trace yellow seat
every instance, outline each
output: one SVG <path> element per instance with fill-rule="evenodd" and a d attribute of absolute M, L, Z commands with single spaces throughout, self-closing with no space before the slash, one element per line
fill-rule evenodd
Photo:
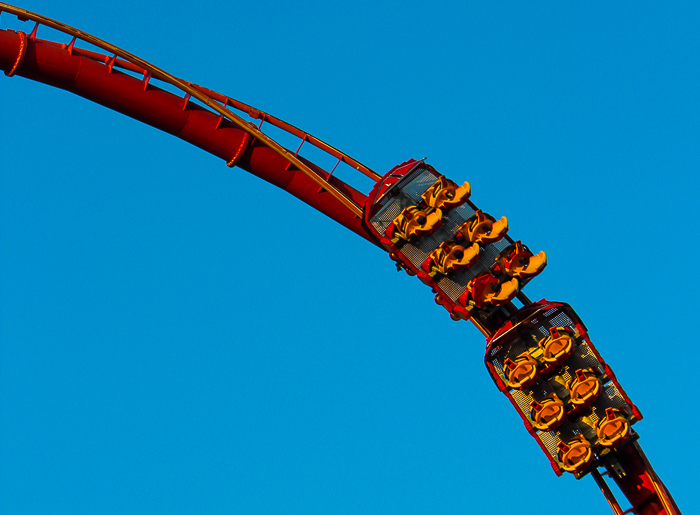
<path fill-rule="evenodd" d="M 565 411 L 563 401 L 554 393 L 550 394 L 539 402 L 535 401 L 531 402 L 531 407 L 530 416 L 533 422 L 533 426 L 537 429 L 544 431 L 549 431 L 557 428 L 563 422 Z"/>
<path fill-rule="evenodd" d="M 453 242 L 442 242 L 430 255 L 430 270 L 427 270 L 429 274 L 433 275 L 437 272 L 446 275 L 467 268 L 477 261 L 479 257 L 480 248 L 478 244 L 472 244 L 468 248 Z"/>
<path fill-rule="evenodd" d="M 578 435 L 565 443 L 561 441 L 558 445 L 557 456 L 562 465 L 562 468 L 566 471 L 574 473 L 583 471 L 593 462 L 593 455 L 590 443 L 582 435 Z"/>
<path fill-rule="evenodd" d="M 470 242 L 484 245 L 498 241 L 505 236 L 508 230 L 508 222 L 506 217 L 502 217 L 499 221 L 495 221 L 491 216 L 483 214 L 482 210 L 477 210 L 474 216 L 460 227 L 460 233 Z"/>
<path fill-rule="evenodd" d="M 468 294 L 474 302 L 477 308 L 482 309 L 485 304 L 496 305 L 504 304 L 511 301 L 518 292 L 519 286 L 518 279 L 512 278 L 502 283 L 494 276 L 490 273 L 486 272 L 470 280 L 464 295 L 459 299 L 466 299 L 465 295 Z"/>
<path fill-rule="evenodd" d="M 526 351 L 518 356 L 513 360 L 506 358 L 504 362 L 503 373 L 507 380 L 506 382 L 507 386 L 517 389 L 525 388 L 533 384 L 536 380 L 539 372 L 537 361 Z"/>
<path fill-rule="evenodd" d="M 570 393 L 570 403 L 576 406 L 587 406 L 594 402 L 600 393 L 602 387 L 599 379 L 592 368 L 576 369 L 575 377 L 568 381 L 567 386 Z"/>
<path fill-rule="evenodd" d="M 509 302 L 517 295 L 519 288 L 519 284 L 517 278 L 513 278 L 500 284 L 500 288 L 497 292 L 493 284 L 491 287 L 492 289 L 492 293 L 487 293 L 484 298 L 485 303 L 493 305 L 501 305 Z"/>
<path fill-rule="evenodd" d="M 442 223 L 442 212 L 438 209 L 421 209 L 416 206 L 411 206 L 406 208 L 393 220 L 394 228 L 392 239 L 395 243 L 400 238 L 408 241 L 431 233 Z"/>
<path fill-rule="evenodd" d="M 614 447 L 623 442 L 630 432 L 630 425 L 628 420 L 620 410 L 609 407 L 606 410 L 606 416 L 596 424 L 596 432 L 599 439 L 597 442 L 606 447 Z"/>
<path fill-rule="evenodd" d="M 566 360 L 573 350 L 573 338 L 569 330 L 561 327 L 550 327 L 550 335 L 539 340 L 538 344 L 543 353 L 543 360 L 549 364 L 556 364 L 561 363 Z"/>
<path fill-rule="evenodd" d="M 535 255 L 518 240 L 510 250 L 503 253 L 498 259 L 499 266 L 503 272 L 512 277 L 522 278 L 529 278 L 538 275 L 547 266 L 547 257 L 545 252 L 541 251 L 539 254 Z"/>
<path fill-rule="evenodd" d="M 442 176 L 425 191 L 422 197 L 427 206 L 443 210 L 447 210 L 461 205 L 469 198 L 471 191 L 470 183 L 465 182 L 463 186 L 459 187 L 452 181 Z"/>

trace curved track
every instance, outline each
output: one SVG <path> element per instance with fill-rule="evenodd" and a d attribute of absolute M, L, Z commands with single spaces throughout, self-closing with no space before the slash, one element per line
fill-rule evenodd
<path fill-rule="evenodd" d="M 229 167 L 237 166 L 283 189 L 369 241 L 376 244 L 362 223 L 363 208 L 367 199 L 366 195 L 334 176 L 335 167 L 329 172 L 304 159 L 301 152 L 303 145 L 312 145 L 337 159 L 336 166 L 345 163 L 376 182 L 381 176 L 358 161 L 315 137 L 283 121 L 239 101 L 178 78 L 119 48 L 91 35 L 56 21 L 0 2 L 0 10 L 35 22 L 32 32 L 0 31 L 0 68 L 9 76 L 17 75 L 71 92 L 178 137 L 224 160 Z M 627 475 L 615 480 L 632 505 L 635 513 L 650 515 L 680 513 L 669 493 L 653 470 L 640 447 L 636 443 L 622 452 Z M 299 138 L 299 147 L 294 151 L 285 148 L 264 133 L 262 124 L 270 124 Z M 72 36 L 69 45 L 39 39 L 38 34 L 42 24 Z M 623 513 L 601 476 L 596 471 L 593 475 L 616 514 Z M 81 40 L 105 52 L 101 53 L 80 48 Z M 173 86 L 183 93 L 181 97 L 166 90 L 158 84 Z"/>
<path fill-rule="evenodd" d="M 287 191 L 357 233 L 369 239 L 360 222 L 361 208 L 366 198 L 363 194 L 300 156 L 298 150 L 293 152 L 282 147 L 259 128 L 262 123 L 270 123 L 300 138 L 300 147 L 305 143 L 314 145 L 376 181 L 378 174 L 347 155 L 307 133 L 250 106 L 180 79 L 117 47 L 88 34 L 40 15 L 0 3 L 0 9 L 15 14 L 20 18 L 35 21 L 32 33 L 0 31 L 0 66 L 8 76 L 17 75 L 66 90 L 176 136 L 226 161 L 228 166 L 238 166 Z M 38 29 L 42 24 L 74 37 L 69 45 L 38 39 Z M 112 54 L 106 55 L 80 49 L 74 45 L 81 40 Z M 157 86 L 159 81 L 174 86 L 183 92 L 183 97 L 179 97 Z M 258 126 L 244 120 L 228 106 L 239 109 L 260 122 Z M 128 70 L 142 76 L 140 80 L 124 72 Z M 203 106 L 193 103 L 196 98 Z"/>

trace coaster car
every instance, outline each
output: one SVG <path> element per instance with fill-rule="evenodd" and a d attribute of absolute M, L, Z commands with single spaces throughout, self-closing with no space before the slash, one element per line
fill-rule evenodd
<path fill-rule="evenodd" d="M 547 265 L 547 257 L 545 252 L 541 251 L 539 254 L 535 255 L 525 246 L 519 240 L 515 244 L 507 248 L 501 253 L 497 259 L 500 267 L 507 275 L 521 279 L 534 277 L 540 273 Z"/>
<path fill-rule="evenodd" d="M 465 239 L 473 243 L 484 245 L 498 241 L 504 237 L 508 230 L 508 222 L 506 217 L 502 217 L 498 222 L 491 215 L 484 214 L 482 210 L 478 209 L 473 217 L 464 223 L 460 228 L 458 235 L 462 235 Z"/>
<path fill-rule="evenodd" d="M 394 219 L 392 224 L 387 229 L 387 234 L 395 244 L 400 238 L 409 241 L 431 233 L 440 226 L 442 219 L 442 211 L 439 209 L 421 209 L 416 206 L 411 206 L 402 210 L 400 214 Z"/>
<path fill-rule="evenodd" d="M 423 193 L 422 198 L 426 205 L 433 208 L 444 210 L 452 209 L 461 205 L 469 198 L 471 191 L 470 183 L 465 182 L 463 186 L 459 187 L 452 181 L 442 176 L 441 177 Z"/>
<path fill-rule="evenodd" d="M 454 242 L 448 241 L 440 244 L 430 255 L 423 265 L 423 269 L 433 277 L 438 272 L 445 275 L 468 268 L 479 259 L 480 248 L 478 244 L 473 244 L 467 247 Z"/>

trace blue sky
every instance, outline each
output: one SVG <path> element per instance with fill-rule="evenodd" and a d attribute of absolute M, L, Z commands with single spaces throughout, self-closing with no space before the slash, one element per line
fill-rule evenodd
<path fill-rule="evenodd" d="M 20 78 L 0 77 L 0 414 L 0 510 L 4 513 L 496 513 L 527 498 L 520 515 L 540 513 L 542 498 L 575 514 L 610 510 L 591 479 L 557 478 L 510 404 L 489 379 L 483 361 L 484 339 L 470 323 L 453 323 L 420 282 L 397 272 L 385 254 L 285 193 L 177 139 L 67 93 Z M 381 2 L 209 2 L 203 7 L 182 2 L 27 2 L 21 5 L 114 43 L 175 74 L 263 109 L 318 136 L 382 173 L 403 160 L 423 157 L 455 182 L 471 181 L 473 202 L 497 217 L 508 215 L 512 236 L 549 256 L 549 268 L 525 289 L 530 298 L 569 301 L 582 317 L 595 343 L 646 418 L 635 427 L 648 456 L 684 511 L 700 504 L 693 478 L 700 451 L 694 442 L 698 419 L 694 405 L 700 355 L 695 340 L 698 238 L 698 101 L 700 12 L 694 3 L 623 2 L 564 6 L 557 2 L 496 4 Z M 0 28 L 23 26 L 2 14 Z"/>

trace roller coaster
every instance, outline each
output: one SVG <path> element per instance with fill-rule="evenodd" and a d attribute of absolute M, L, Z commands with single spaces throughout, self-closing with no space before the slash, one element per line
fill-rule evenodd
<path fill-rule="evenodd" d="M 569 304 L 544 300 L 533 302 L 524 294 L 525 287 L 547 267 L 547 253 L 531 251 L 525 243 L 512 237 L 507 217 L 494 218 L 472 202 L 470 183 L 456 184 L 424 160 L 410 159 L 381 174 L 314 136 L 267 113 L 228 96 L 178 78 L 128 52 L 78 29 L 14 6 L 0 2 L 0 14 L 34 24 L 27 30 L 0 30 L 0 67 L 7 77 L 18 76 L 63 89 L 173 135 L 224 160 L 229 167 L 238 167 L 292 194 L 388 254 L 397 269 L 420 281 L 453 321 L 470 321 L 486 337 L 485 365 L 495 385 L 511 403 L 557 475 L 592 476 L 615 514 L 632 513 L 643 515 L 680 514 L 680 510 L 642 451 L 634 425 L 643 418 L 590 338 L 584 322 Z M 341 163 L 372 180 L 375 186 L 365 194 L 333 175 Z M 326 171 L 303 156 L 303 147 L 311 145 L 333 157 L 336 166 Z M 271 125 L 299 139 L 296 149 L 284 148 L 264 131 Z M 43 25 L 72 37 L 68 44 L 38 38 Z M 632 507 L 624 511 L 607 483 L 612 479 Z M 165 85 L 179 89 L 179 95 L 166 90 Z"/>

